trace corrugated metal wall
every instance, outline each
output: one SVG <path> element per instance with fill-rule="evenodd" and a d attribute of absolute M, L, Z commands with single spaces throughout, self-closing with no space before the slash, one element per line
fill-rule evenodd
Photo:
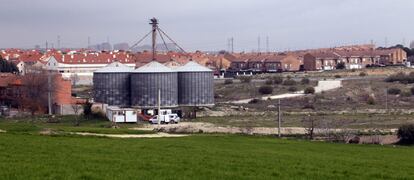
<path fill-rule="evenodd" d="M 214 91 L 213 72 L 178 72 L 178 90 L 179 94 L 178 97 L 179 105 L 188 106 L 210 106 L 214 105 Z"/>
<path fill-rule="evenodd" d="M 134 106 L 144 108 L 157 108 L 158 93 L 158 89 L 162 90 L 161 91 L 161 107 L 174 107 L 178 105 L 178 99 L 177 74 L 176 72 L 166 73 L 155 72 L 153 73 L 131 73 L 131 105 Z"/>
<path fill-rule="evenodd" d="M 130 73 L 94 73 L 93 80 L 94 98 L 96 102 L 105 103 L 109 105 L 126 106 L 130 105 Z"/>

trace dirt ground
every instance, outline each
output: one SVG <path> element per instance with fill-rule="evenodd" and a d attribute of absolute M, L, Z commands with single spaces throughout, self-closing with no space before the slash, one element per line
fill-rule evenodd
<path fill-rule="evenodd" d="M 215 124 L 202 122 L 181 122 L 177 124 L 170 124 L 154 125 L 148 124 L 141 128 L 130 128 L 137 130 L 151 130 L 164 132 L 179 133 L 228 133 L 232 134 L 241 133 L 248 134 L 271 135 L 278 134 L 278 128 L 274 127 L 246 127 L 224 126 L 220 126 Z M 306 129 L 302 127 L 281 127 L 281 133 L 287 135 L 302 135 L 307 133 Z M 397 129 L 381 129 L 380 132 L 383 133 L 395 133 Z M 315 133 L 320 133 L 326 129 L 315 129 Z M 363 132 L 369 129 L 356 129 Z M 342 129 L 329 129 L 335 131 L 339 131 Z"/>

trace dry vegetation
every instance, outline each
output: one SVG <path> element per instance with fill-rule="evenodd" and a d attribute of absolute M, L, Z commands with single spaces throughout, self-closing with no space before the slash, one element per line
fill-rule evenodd
<path fill-rule="evenodd" d="M 290 111 L 294 112 L 301 111 L 325 111 L 329 112 L 333 111 L 348 112 L 385 112 L 386 108 L 386 104 L 388 104 L 388 111 L 409 111 L 410 109 L 414 109 L 414 96 L 407 94 L 395 95 L 387 94 L 387 89 L 397 88 L 404 92 L 409 92 L 414 85 L 412 84 L 391 83 L 385 82 L 383 78 L 378 78 L 375 79 L 346 80 L 342 82 L 343 87 L 337 90 L 325 92 L 318 94 L 301 97 L 286 99 L 282 100 L 283 108 L 286 111 Z M 271 100 L 269 101 L 263 101 L 257 104 L 250 104 L 244 106 L 259 111 L 273 110 L 269 106 L 277 104 L 277 100 Z"/>
<path fill-rule="evenodd" d="M 272 95 L 282 94 L 292 92 L 292 90 L 299 91 L 304 89 L 309 86 L 316 86 L 317 82 L 311 80 L 309 84 L 302 84 L 300 80 L 297 80 L 296 85 L 271 84 L 267 84 L 265 80 L 254 80 L 248 83 L 243 83 L 235 79 L 232 84 L 226 84 L 220 81 L 215 83 L 215 90 L 216 102 L 224 102 L 234 100 L 246 99 L 251 98 L 255 98 L 263 96 L 259 91 L 260 86 L 271 86 L 273 89 Z"/>

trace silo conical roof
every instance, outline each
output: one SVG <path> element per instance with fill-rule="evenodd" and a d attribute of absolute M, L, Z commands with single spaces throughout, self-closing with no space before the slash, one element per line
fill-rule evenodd
<path fill-rule="evenodd" d="M 95 71 L 97 73 L 109 73 L 126 72 L 130 72 L 134 70 L 128 66 L 116 61 L 116 62 L 111 63 L 106 66 Z"/>
<path fill-rule="evenodd" d="M 179 72 L 212 72 L 212 70 L 193 61 L 190 61 L 183 66 L 177 68 L 176 70 Z"/>
<path fill-rule="evenodd" d="M 138 73 L 149 73 L 170 72 L 176 72 L 162 64 L 158 62 L 154 61 L 153 61 L 140 67 L 133 72 Z"/>

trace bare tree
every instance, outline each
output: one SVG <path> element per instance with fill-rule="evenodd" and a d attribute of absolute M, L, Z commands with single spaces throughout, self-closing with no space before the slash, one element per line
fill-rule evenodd
<path fill-rule="evenodd" d="M 73 73 L 70 77 L 70 78 L 72 82 L 72 86 L 76 86 L 80 79 L 78 75 L 79 74 Z"/>
<path fill-rule="evenodd" d="M 83 107 L 80 105 L 76 103 L 72 103 L 74 104 L 71 104 L 72 109 L 75 115 L 74 124 L 75 126 L 79 126 L 80 122 L 79 118 L 79 114 L 81 110 Z"/>
<path fill-rule="evenodd" d="M 39 111 L 44 111 L 47 109 L 48 103 L 48 94 L 47 92 L 49 91 L 48 76 L 47 72 L 43 71 L 38 71 L 40 72 L 31 72 L 26 74 L 22 79 L 22 83 L 23 85 L 21 89 L 22 96 L 21 103 L 22 107 L 30 111 L 32 115 Z"/>
<path fill-rule="evenodd" d="M 305 132 L 308 138 L 312 140 L 313 139 L 314 139 L 315 130 L 318 124 L 315 118 L 311 117 L 311 116 L 309 113 L 307 116 L 303 118 L 302 123 L 303 127 L 305 128 Z"/>

